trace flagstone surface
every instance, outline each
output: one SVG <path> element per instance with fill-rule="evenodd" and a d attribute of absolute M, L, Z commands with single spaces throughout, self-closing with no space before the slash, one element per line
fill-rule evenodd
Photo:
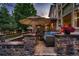
<path fill-rule="evenodd" d="M 54 47 L 46 47 L 43 41 L 38 41 L 38 42 L 35 48 L 35 52 L 34 55 L 43 56 L 55 56 L 56 54 L 54 50 Z"/>

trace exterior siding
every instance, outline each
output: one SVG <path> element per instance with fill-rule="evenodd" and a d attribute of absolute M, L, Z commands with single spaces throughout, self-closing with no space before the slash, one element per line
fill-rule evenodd
<path fill-rule="evenodd" d="M 79 27 L 77 27 L 77 26 L 79 22 L 76 22 L 79 21 L 79 15 L 78 16 L 76 15 L 79 11 L 79 4 L 77 3 L 55 3 L 57 4 L 54 4 L 58 6 L 54 7 L 54 11 L 53 9 L 50 11 L 53 15 L 49 16 L 51 17 L 58 16 L 55 18 L 59 19 L 57 21 L 57 29 L 58 31 L 58 27 L 59 23 L 61 25 L 63 25 L 64 22 L 63 22 L 66 16 L 67 19 L 68 17 L 70 21 L 71 19 L 71 25 L 76 28 L 77 31 L 79 31 Z M 70 19 L 69 16 L 68 15 L 70 15 Z M 53 13 L 56 12 L 55 14 Z M 57 10 L 57 8 L 58 8 L 58 9 Z M 55 12 L 55 10 L 56 10 L 56 11 Z M 51 12 L 51 11 L 52 11 L 53 12 Z M 77 19 L 78 19 L 78 20 L 77 20 Z"/>

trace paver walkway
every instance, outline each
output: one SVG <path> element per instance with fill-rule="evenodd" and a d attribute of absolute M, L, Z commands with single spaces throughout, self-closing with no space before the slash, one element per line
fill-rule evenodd
<path fill-rule="evenodd" d="M 55 56 L 56 54 L 54 50 L 54 47 L 46 47 L 43 41 L 38 41 L 38 42 L 35 48 L 35 52 L 34 55 L 41 56 Z"/>

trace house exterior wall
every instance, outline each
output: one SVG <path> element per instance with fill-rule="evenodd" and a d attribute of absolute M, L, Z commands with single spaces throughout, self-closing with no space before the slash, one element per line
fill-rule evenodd
<path fill-rule="evenodd" d="M 70 24 L 77 29 L 77 32 L 79 30 L 79 24 L 78 23 L 79 23 L 79 4 L 78 3 L 56 3 L 55 5 L 57 5 L 54 7 L 54 9 L 51 10 L 50 12 L 53 14 L 53 15 L 50 16 L 50 17 L 58 16 L 56 17 L 58 20 L 57 20 L 57 28 L 56 29 L 59 30 L 59 25 L 63 25 L 67 21 L 70 22 Z M 55 14 L 53 12 L 55 12 Z M 55 10 L 57 10 L 55 11 Z M 51 11 L 52 11 L 52 12 Z M 56 14 L 56 15 L 55 15 Z"/>

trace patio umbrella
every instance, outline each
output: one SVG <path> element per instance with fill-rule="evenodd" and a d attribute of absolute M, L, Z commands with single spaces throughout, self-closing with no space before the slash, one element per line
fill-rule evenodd
<path fill-rule="evenodd" d="M 29 25 L 43 25 L 51 23 L 50 22 L 50 18 L 46 18 L 38 16 L 33 16 L 29 17 L 25 19 L 18 21 L 22 24 Z"/>

